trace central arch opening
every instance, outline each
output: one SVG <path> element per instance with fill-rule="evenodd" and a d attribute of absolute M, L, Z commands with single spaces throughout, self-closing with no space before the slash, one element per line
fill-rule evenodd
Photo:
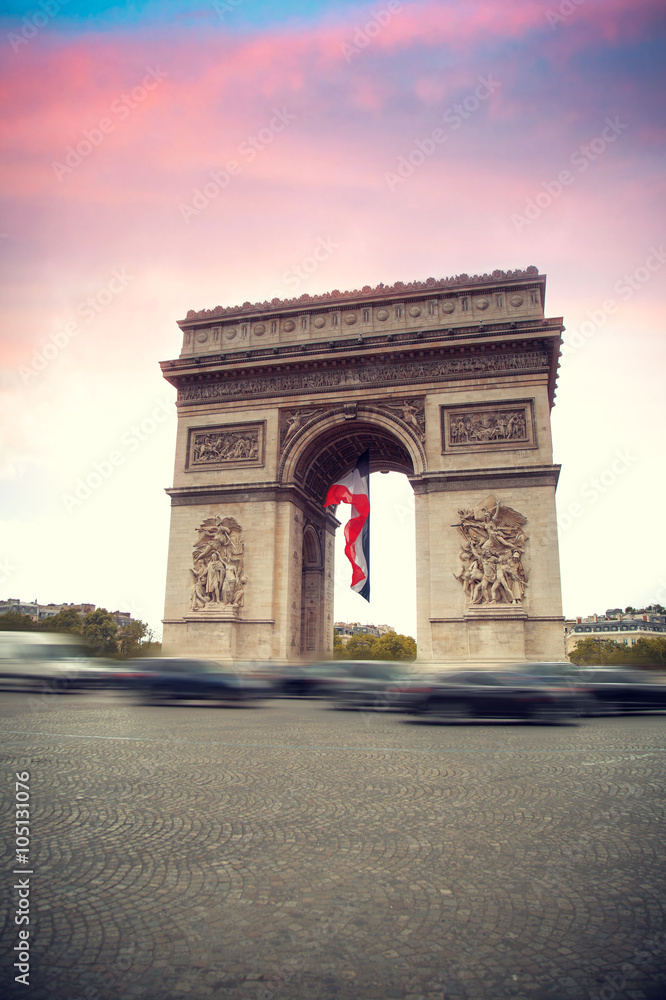
<path fill-rule="evenodd" d="M 344 527 L 351 513 L 350 506 L 341 503 L 335 510 L 335 517 L 342 523 L 336 532 L 332 573 L 333 586 L 325 600 L 319 598 L 326 588 L 324 578 L 319 589 L 317 582 L 317 550 L 313 543 L 312 528 L 306 528 L 303 553 L 302 654 L 313 655 L 318 632 L 317 607 L 322 607 L 322 619 L 359 625 L 389 626 L 397 632 L 416 638 L 416 577 L 414 492 L 408 478 L 415 475 L 415 464 L 407 440 L 402 440 L 390 427 L 356 418 L 343 419 L 313 435 L 295 464 L 294 478 L 314 502 L 322 507 L 330 486 L 354 469 L 361 453 L 368 451 L 370 459 L 370 602 L 351 590 L 351 566 L 344 552 Z"/>
<path fill-rule="evenodd" d="M 398 633 L 416 638 L 416 574 L 414 493 L 406 475 L 389 471 L 372 473 L 370 479 L 371 530 L 370 535 L 370 565 L 371 601 L 367 601 L 351 590 L 351 566 L 344 552 L 344 527 L 350 515 L 349 505 L 339 505 L 336 514 L 342 526 L 336 531 L 334 585 L 334 621 L 361 625 L 389 625 Z"/>

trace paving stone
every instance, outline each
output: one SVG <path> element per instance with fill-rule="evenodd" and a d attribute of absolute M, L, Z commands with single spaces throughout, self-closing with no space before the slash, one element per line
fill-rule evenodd
<path fill-rule="evenodd" d="M 332 712 L 319 702 L 280 701 L 258 710 L 133 706 L 126 699 L 70 696 L 32 713 L 22 695 L 0 697 L 4 774 L 29 769 L 33 815 L 33 910 L 35 921 L 30 1000 L 73 1000 L 96 988 L 95 999 L 192 1000 L 211 996 L 234 1000 L 418 1000 L 586 1000 L 632 965 L 618 1000 L 664 1000 L 662 936 L 665 910 L 663 837 L 666 717 L 593 719 L 577 727 L 413 725 L 400 716 Z M 11 966 L 1 969 L 3 995 L 28 996 L 24 988 L 14 991 Z M 3 940 L 8 955 L 16 941 L 16 927 L 9 922 Z"/>

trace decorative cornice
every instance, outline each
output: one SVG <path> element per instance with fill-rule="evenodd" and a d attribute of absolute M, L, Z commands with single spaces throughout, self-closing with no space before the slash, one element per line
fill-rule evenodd
<path fill-rule="evenodd" d="M 329 510 L 324 510 L 296 484 L 282 485 L 264 482 L 255 484 L 250 483 L 227 486 L 199 486 L 175 487 L 164 490 L 170 496 L 172 507 L 255 502 L 292 502 L 310 517 L 316 517 L 319 522 L 323 521 L 326 528 L 330 523 L 334 530 L 340 523 Z"/>
<path fill-rule="evenodd" d="M 415 494 L 420 495 L 441 492 L 458 492 L 464 490 L 476 491 L 480 489 L 499 490 L 526 487 L 548 486 L 557 487 L 561 465 L 541 466 L 511 467 L 503 469 L 491 469 L 468 470 L 462 472 L 428 473 L 419 478 L 409 479 Z"/>
<path fill-rule="evenodd" d="M 501 351 L 470 354 L 453 358 L 443 356 L 438 360 L 381 361 L 337 367 L 258 374 L 250 370 L 244 378 L 201 378 L 188 383 L 187 377 L 178 380 L 178 406 L 242 398 L 276 397 L 303 393 L 402 385 L 417 386 L 435 382 L 500 375 L 510 375 L 549 371 L 550 357 L 547 351 L 538 348 L 521 351 Z"/>
<path fill-rule="evenodd" d="M 197 320 L 269 312 L 281 309 L 315 305 L 329 306 L 354 300 L 365 300 L 377 296 L 418 294 L 423 292 L 430 293 L 455 288 L 492 284 L 509 279 L 527 279 L 540 277 L 538 269 L 532 265 L 523 270 L 519 269 L 506 271 L 497 269 L 490 274 L 475 275 L 471 277 L 465 273 L 441 279 L 428 278 L 424 281 L 415 281 L 407 283 L 399 281 L 389 287 L 381 283 L 373 288 L 366 285 L 362 289 L 342 292 L 337 289 L 320 295 L 310 295 L 306 293 L 291 299 L 273 298 L 270 302 L 254 303 L 246 302 L 239 306 L 227 307 L 218 306 L 213 309 L 189 310 L 185 320 L 179 321 L 181 326 Z"/>

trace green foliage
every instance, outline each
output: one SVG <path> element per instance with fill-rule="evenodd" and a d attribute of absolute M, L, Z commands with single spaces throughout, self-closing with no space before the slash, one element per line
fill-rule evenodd
<path fill-rule="evenodd" d="M 99 608 L 85 616 L 83 620 L 82 633 L 88 644 L 89 648 L 94 655 L 102 655 L 107 656 L 115 654 L 118 650 L 118 642 L 117 637 L 118 629 L 113 615 L 103 608 Z"/>
<path fill-rule="evenodd" d="M 411 637 L 394 633 L 389 633 L 381 637 L 359 634 L 353 635 L 345 645 L 337 635 L 334 640 L 334 658 L 348 660 L 379 660 L 410 661 L 416 658 L 417 649 L 415 640 Z"/>
<path fill-rule="evenodd" d="M 77 634 L 82 634 L 83 625 L 83 621 L 80 615 L 72 608 L 67 608 L 62 610 L 55 615 L 40 621 L 37 627 L 40 631 Z"/>
<path fill-rule="evenodd" d="M 119 651 L 123 657 L 134 658 L 142 655 L 144 646 L 152 644 L 153 636 L 145 622 L 134 619 L 120 629 L 118 633 L 118 643 Z M 142 641 L 147 638 L 147 642 Z"/>
<path fill-rule="evenodd" d="M 333 654 L 334 658 L 340 659 L 344 659 L 345 655 L 344 651 L 345 647 L 338 633 L 334 634 Z"/>
<path fill-rule="evenodd" d="M 593 665 L 633 665 L 641 667 L 651 666 L 660 667 L 666 666 L 666 637 L 656 636 L 652 637 L 641 637 L 631 646 L 626 646 L 611 640 L 602 640 L 592 637 L 588 637 L 578 642 L 571 653 L 570 658 L 575 664 L 584 666 Z"/>
<path fill-rule="evenodd" d="M 17 631 L 31 631 L 35 628 L 35 624 L 30 616 L 21 614 L 17 612 L 8 612 L 0 616 L 0 630 Z"/>
<path fill-rule="evenodd" d="M 666 666 L 666 636 L 640 637 L 631 648 L 631 659 L 624 661 L 643 666 L 651 666 L 662 667 Z"/>
<path fill-rule="evenodd" d="M 385 660 L 406 661 L 412 661 L 416 658 L 417 652 L 416 642 L 412 637 L 400 634 L 392 633 L 388 633 L 376 640 L 375 651 L 373 658 Z"/>
<path fill-rule="evenodd" d="M 603 640 L 592 637 L 588 637 L 577 642 L 570 656 L 571 661 L 578 665 L 601 665 L 626 663 L 627 647 L 612 640 Z"/>

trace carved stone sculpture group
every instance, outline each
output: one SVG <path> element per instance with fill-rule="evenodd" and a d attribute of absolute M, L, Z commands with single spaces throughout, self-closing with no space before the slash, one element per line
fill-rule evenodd
<path fill-rule="evenodd" d="M 242 530 L 235 518 L 214 516 L 204 520 L 198 529 L 199 537 L 193 548 L 193 569 L 189 569 L 193 579 L 191 595 L 191 607 L 192 611 L 205 610 L 219 610 L 223 608 L 239 608 L 243 605 L 244 587 L 247 581 L 243 573 L 244 555 L 244 544 L 241 538 Z"/>
<path fill-rule="evenodd" d="M 459 522 L 455 525 L 462 537 L 459 574 L 453 574 L 462 586 L 469 605 L 514 605 L 522 602 L 527 584 L 527 575 L 522 562 L 527 538 L 522 530 L 527 520 L 524 516 L 509 507 L 504 506 L 491 494 L 476 509 L 458 510 Z"/>

